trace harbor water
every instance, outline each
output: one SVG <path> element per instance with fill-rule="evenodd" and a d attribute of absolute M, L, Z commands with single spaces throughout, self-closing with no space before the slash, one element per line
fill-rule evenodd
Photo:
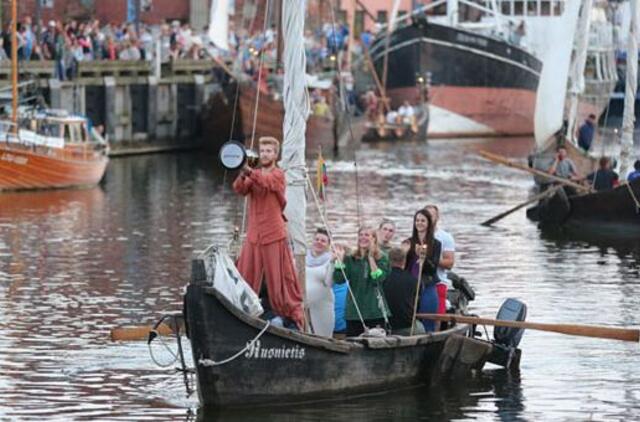
<path fill-rule="evenodd" d="M 152 323 L 164 313 L 181 310 L 181 295 L 190 273 L 190 259 L 212 242 L 225 243 L 242 219 L 242 203 L 230 190 L 231 175 L 220 170 L 213 155 L 182 153 L 112 159 L 104 183 L 95 189 L 0 194 L 0 420 L 271 420 L 276 421 L 347 420 L 472 420 L 495 421 L 640 420 L 639 344 L 526 331 L 521 346 L 523 353 L 520 372 L 512 373 L 492 366 L 466 381 L 434 389 L 416 388 L 357 398 L 342 396 L 335 401 L 291 407 L 268 407 L 216 413 L 199 413 L 196 396 L 186 397 L 181 375 L 171 368 L 160 368 L 152 362 L 146 342 L 112 342 L 108 336 L 113 327 Z M 611 241 L 605 233 L 593 238 L 584 233 L 543 233 L 519 211 L 488 229 L 479 223 L 527 199 L 533 184 L 529 175 L 493 165 L 473 153 L 481 149 L 523 160 L 534 144 L 531 139 L 439 140 L 424 144 L 369 145 L 353 154 L 328 160 L 328 197 L 325 204 L 331 228 L 339 241 L 354 244 L 358 224 L 375 224 L 384 216 L 398 223 L 398 241 L 409 235 L 413 212 L 431 202 L 441 207 L 442 225 L 456 237 L 456 272 L 467 278 L 478 293 L 470 311 L 491 318 L 505 299 L 513 296 L 528 304 L 528 321 L 593 324 L 627 327 L 640 327 L 640 240 Z M 175 345 L 154 342 L 151 349 L 157 361 L 170 364 Z M 319 213 L 309 196 L 308 232 L 320 224 Z"/>

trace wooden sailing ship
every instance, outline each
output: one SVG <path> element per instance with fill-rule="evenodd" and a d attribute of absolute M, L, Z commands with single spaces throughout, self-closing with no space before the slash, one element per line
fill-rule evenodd
<path fill-rule="evenodd" d="M 12 0 L 12 112 L 11 119 L 0 120 L 0 190 L 15 190 L 84 187 L 97 184 L 103 177 L 108 161 L 108 147 L 104 139 L 95 131 L 89 130 L 88 120 L 82 117 L 70 116 L 65 111 L 44 110 L 36 108 L 19 112 L 18 107 L 19 102 L 17 56 L 17 0 Z"/>
<path fill-rule="evenodd" d="M 528 217 L 547 226 L 564 226 L 583 230 L 588 229 L 598 231 L 604 230 L 617 233 L 623 236 L 640 234 L 640 178 L 629 182 L 625 180 L 629 162 L 633 160 L 633 135 L 635 119 L 635 99 L 637 75 L 637 49 L 636 33 L 638 22 L 637 12 L 638 0 L 631 0 L 632 22 L 630 27 L 628 52 L 630 57 L 630 64 L 627 69 L 627 83 L 631 84 L 628 88 L 625 97 L 625 109 L 621 141 L 621 152 L 620 156 L 622 181 L 620 186 L 605 190 L 583 194 L 568 194 L 565 189 L 557 189 L 554 194 L 540 201 L 537 206 L 527 211 Z"/>
<path fill-rule="evenodd" d="M 283 139 L 284 106 L 281 100 L 262 92 L 258 100 L 257 115 L 255 119 L 255 139 L 264 136 L 274 136 L 278 139 Z M 316 153 L 319 147 L 326 151 L 333 150 L 338 142 L 338 135 L 333 116 L 316 116 L 312 114 L 307 120 L 306 143 L 306 149 L 311 153 Z M 256 87 L 249 83 L 243 83 L 239 89 L 238 107 L 239 117 L 246 143 L 250 143 L 254 130 L 254 116 L 256 112 Z"/>

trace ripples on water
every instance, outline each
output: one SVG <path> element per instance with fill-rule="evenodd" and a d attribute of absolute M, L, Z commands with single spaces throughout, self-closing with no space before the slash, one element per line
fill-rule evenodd
<path fill-rule="evenodd" d="M 192 255 L 213 241 L 226 241 L 241 218 L 241 204 L 226 187 L 230 177 L 215 171 L 215 157 L 197 154 L 143 156 L 112 160 L 104 186 L 89 190 L 0 194 L 0 398 L 0 419 L 56 419 L 185 420 L 197 406 L 195 398 L 185 399 L 181 377 L 154 366 L 143 343 L 112 343 L 107 336 L 111 327 L 152 322 L 163 312 L 178 310 Z M 339 241 L 353 243 L 359 221 L 374 224 L 383 216 L 395 218 L 402 238 L 409 235 L 412 212 L 430 202 L 441 205 L 444 226 L 455 236 L 458 248 L 456 269 L 473 283 L 479 296 L 472 311 L 492 317 L 505 297 L 517 297 L 529 304 L 529 320 L 639 326 L 640 292 L 640 242 L 613 243 L 602 239 L 567 239 L 562 235 L 543 234 L 519 212 L 486 229 L 478 223 L 525 200 L 532 185 L 528 176 L 489 164 L 472 153 L 480 148 L 522 159 L 529 152 L 529 140 L 437 141 L 430 144 L 364 147 L 354 160 L 329 161 L 329 221 Z M 204 420 L 222 419 L 313 420 L 405 419 L 556 420 L 631 420 L 640 418 L 640 382 L 637 344 L 578 338 L 527 331 L 522 344 L 524 353 L 521 374 L 510 374 L 492 367 L 462 386 L 446 386 L 442 391 L 406 390 L 362 399 L 283 409 L 256 410 L 197 416 Z M 311 232 L 320 219 L 310 200 L 308 228 Z M 169 355 L 158 350 L 165 363 Z"/>

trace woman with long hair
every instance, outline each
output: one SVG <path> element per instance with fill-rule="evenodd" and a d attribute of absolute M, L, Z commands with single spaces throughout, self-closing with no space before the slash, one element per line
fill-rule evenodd
<path fill-rule="evenodd" d="M 441 244 L 438 240 L 434 238 L 434 225 L 430 214 L 424 210 L 419 210 L 414 215 L 412 236 L 403 243 L 408 244 L 407 259 L 405 269 L 411 272 L 413 276 L 420 280 L 421 284 L 421 291 L 418 309 L 418 313 L 437 313 L 439 302 L 436 287 L 438 282 L 437 271 L 439 261 L 441 253 Z M 425 330 L 428 332 L 436 331 L 436 325 L 435 321 L 427 320 L 422 321 Z M 420 261 L 423 261 L 422 268 L 422 272 L 420 275 Z"/>
<path fill-rule="evenodd" d="M 357 336 L 365 330 L 363 324 L 370 328 L 378 326 L 384 327 L 390 315 L 389 308 L 382 292 L 382 284 L 390 272 L 388 257 L 379 248 L 376 230 L 368 226 L 362 226 L 358 232 L 358 242 L 354 253 L 347 255 L 344 247 L 336 244 L 336 260 L 334 274 L 334 282 L 339 284 L 344 283 L 348 280 L 352 295 L 347 295 L 347 305 L 345 315 L 347 325 L 346 336 Z"/>

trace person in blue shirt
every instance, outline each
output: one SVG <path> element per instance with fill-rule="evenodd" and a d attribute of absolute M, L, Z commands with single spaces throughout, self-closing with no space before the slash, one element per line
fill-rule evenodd
<path fill-rule="evenodd" d="M 631 182 L 636 179 L 640 179 L 640 160 L 636 160 L 634 164 L 634 171 L 629 174 L 627 178 L 628 181 Z"/>
<path fill-rule="evenodd" d="M 589 151 L 591 147 L 593 140 L 595 132 L 596 117 L 594 114 L 590 114 L 584 123 L 580 127 L 578 131 L 578 145 L 585 151 Z"/>

